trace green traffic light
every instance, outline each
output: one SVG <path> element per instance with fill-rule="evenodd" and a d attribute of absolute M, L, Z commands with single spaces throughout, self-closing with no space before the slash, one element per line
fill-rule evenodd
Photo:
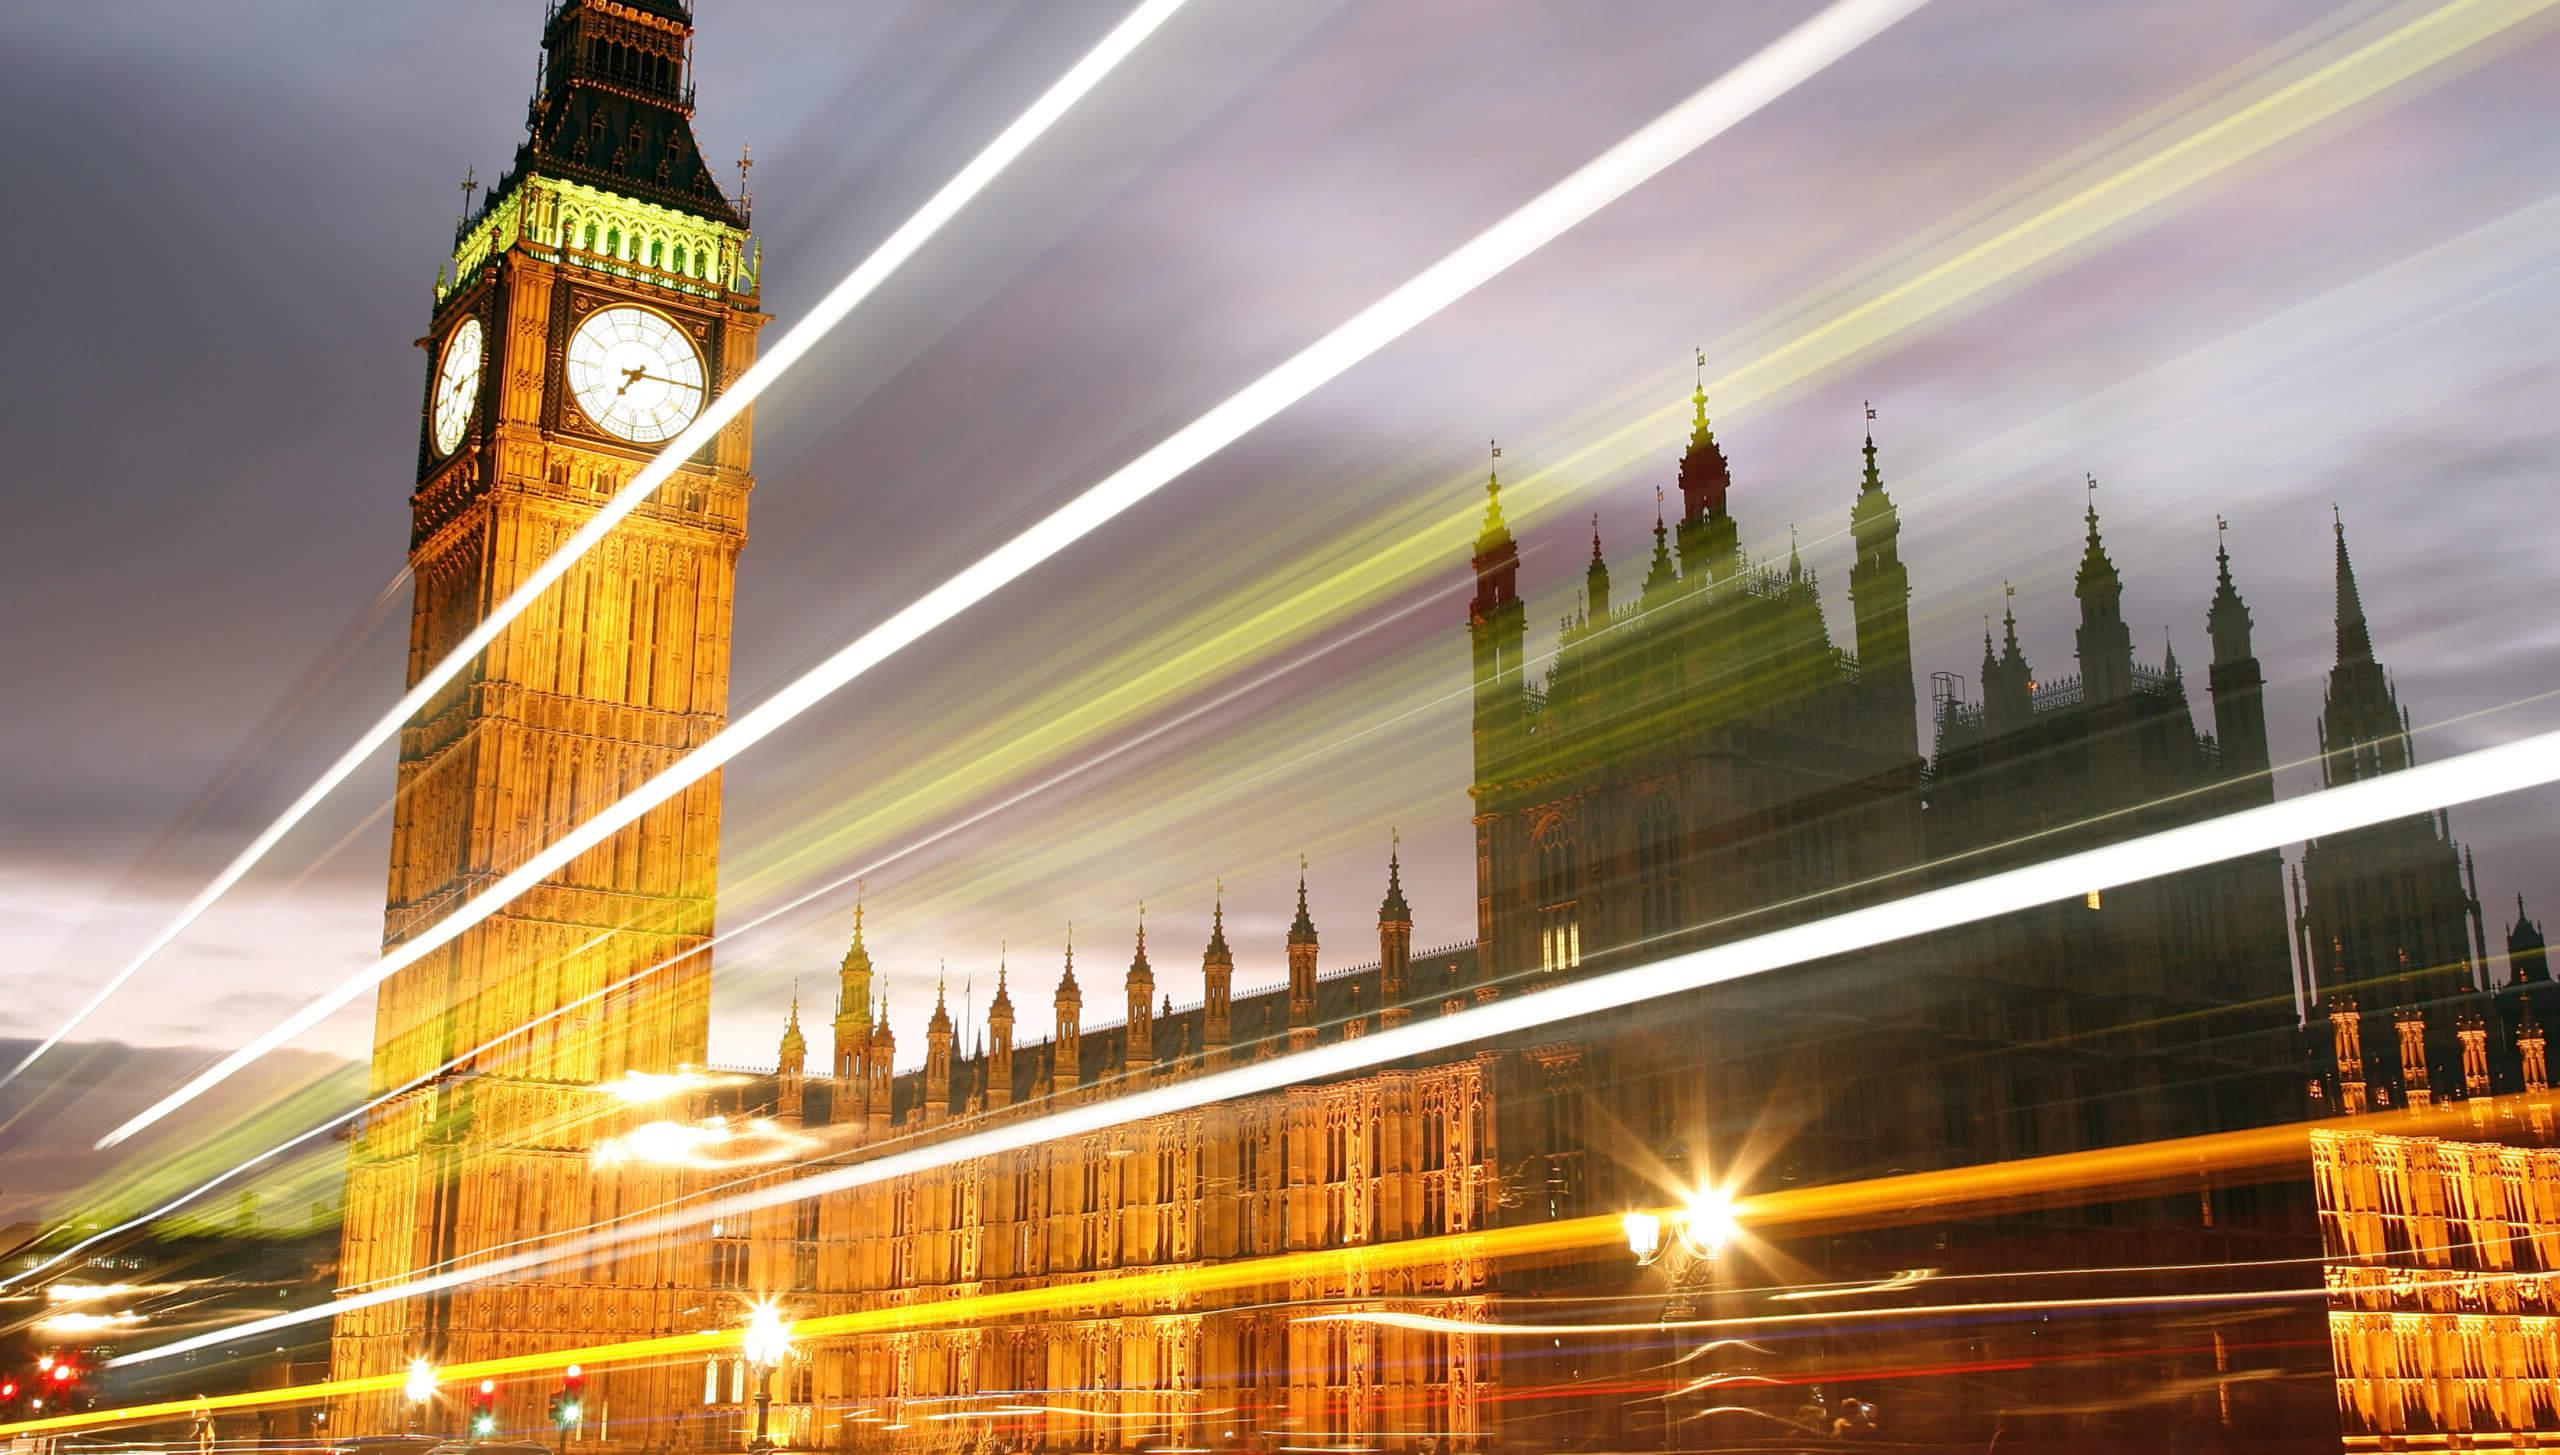
<path fill-rule="evenodd" d="M 563 1404 L 560 1409 L 559 1420 L 563 1425 L 575 1424 L 581 1417 L 581 1410 L 578 1403 L 571 1401 Z"/>
<path fill-rule="evenodd" d="M 494 1416 L 482 1415 L 474 1423 L 474 1432 L 479 1435 L 488 1435 L 494 1431 Z"/>

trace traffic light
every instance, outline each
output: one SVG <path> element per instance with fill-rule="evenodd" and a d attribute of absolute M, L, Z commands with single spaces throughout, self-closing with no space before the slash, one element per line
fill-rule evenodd
<path fill-rule="evenodd" d="M 581 1366 L 572 1363 L 563 1372 L 561 1386 L 552 1403 L 552 1417 L 555 1424 L 565 1429 L 578 1423 L 582 1417 L 584 1376 Z"/>
<path fill-rule="evenodd" d="M 468 1431 L 474 1438 L 487 1436 L 495 1432 L 497 1383 L 493 1378 L 484 1378 L 475 1386 L 470 1399 Z"/>

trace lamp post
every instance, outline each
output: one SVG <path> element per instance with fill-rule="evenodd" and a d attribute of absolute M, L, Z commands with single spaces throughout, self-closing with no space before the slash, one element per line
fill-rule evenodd
<path fill-rule="evenodd" d="M 409 1367 L 404 1392 L 409 1404 L 409 1432 L 419 1433 L 425 1408 L 434 1396 L 436 1385 L 435 1370 L 427 1359 L 423 1356 L 413 1359 Z"/>
<path fill-rule="evenodd" d="M 1696 1291 L 1712 1281 L 1722 1254 L 1739 1231 L 1730 1192 L 1709 1184 L 1690 1193 L 1680 1208 L 1665 1212 L 1630 1211 L 1621 1220 L 1629 1250 L 1641 1268 L 1662 1267 L 1670 1293 L 1663 1314 L 1666 1323 L 1686 1316 Z M 1663 1448 L 1671 1449 L 1675 1421 L 1670 1397 L 1661 1402 Z"/>
<path fill-rule="evenodd" d="M 773 1300 L 765 1300 L 754 1305 L 743 1341 L 743 1354 L 757 1375 L 755 1435 L 748 1448 L 752 1455 L 767 1455 L 777 1449 L 769 1430 L 772 1376 L 790 1351 L 790 1329 Z"/>

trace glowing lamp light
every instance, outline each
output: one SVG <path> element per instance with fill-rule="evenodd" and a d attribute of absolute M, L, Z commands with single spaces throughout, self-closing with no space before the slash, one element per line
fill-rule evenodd
<path fill-rule="evenodd" d="M 1686 1205 L 1679 1227 L 1680 1240 L 1690 1252 L 1702 1258 L 1716 1258 L 1738 1232 L 1731 1194 L 1722 1188 L 1706 1187 L 1693 1192 Z"/>
<path fill-rule="evenodd" d="M 47 1354 L 39 1357 L 38 1368 L 40 1372 L 50 1372 L 55 1366 L 56 1361 L 53 1355 Z"/>
<path fill-rule="evenodd" d="M 1629 1212 L 1621 1219 L 1630 1251 L 1641 1264 L 1649 1264 L 1660 1255 L 1663 1244 L 1662 1219 L 1657 1215 L 1645 1212 Z"/>
<path fill-rule="evenodd" d="M 413 1404 L 420 1405 L 428 1403 L 434 1396 L 436 1385 L 435 1370 L 427 1359 L 420 1357 L 410 1363 L 404 1388 L 405 1397 Z"/>
<path fill-rule="evenodd" d="M 790 1352 L 790 1324 L 782 1318 L 778 1304 L 766 1299 L 754 1305 L 743 1341 L 743 1352 L 749 1363 L 761 1369 L 770 1369 L 781 1365 Z"/>
<path fill-rule="evenodd" d="M 495 1419 L 493 1415 L 483 1414 L 472 1423 L 475 1435 L 486 1436 L 494 1432 L 495 1428 Z"/>

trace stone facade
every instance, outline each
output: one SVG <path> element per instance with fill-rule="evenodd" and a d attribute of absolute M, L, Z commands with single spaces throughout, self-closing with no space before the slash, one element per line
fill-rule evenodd
<path fill-rule="evenodd" d="M 776 1380 L 776 1423 L 788 1443 L 846 1449 L 1269 1444 L 1299 1434 L 1354 1448 L 1470 1447 L 1487 1438 L 1679 1441 L 1704 1399 L 1675 1391 L 1652 1411 L 1539 1403 L 1540 1392 L 1607 1377 L 1623 1392 L 1661 1386 L 1659 1339 L 1597 1355 L 1500 1339 L 1494 1326 L 1553 1297 L 1640 1312 L 1731 1310 L 1736 1294 L 1660 1283 L 1616 1255 L 1507 1267 L 1461 1242 L 1435 1261 L 1286 1258 L 1611 1213 L 1706 1179 L 1798 1187 L 2101 1148 L 2299 1117 L 2301 1112 L 2441 1105 L 2543 1088 L 2548 970 L 2522 905 L 2508 948 L 2517 983 L 2494 991 L 2468 871 L 2439 815 L 2311 846 L 2290 894 L 2281 857 L 2265 854 L 1657 1004 L 1549 1039 L 1508 1040 L 785 1203 L 726 1224 L 597 1249 L 571 1262 L 350 1311 L 334 1334 L 339 1376 L 733 1327 L 758 1297 L 806 1318 L 1163 1274 L 1132 1299 L 812 1344 Z M 383 989 L 371 1116 L 352 1150 L 343 1259 L 348 1292 L 475 1263 L 693 1201 L 1355 1035 L 2271 799 L 2263 678 L 2227 552 L 2205 610 L 2212 731 L 2201 731 L 2174 649 L 2137 661 L 2092 487 L 2078 569 L 2078 674 L 2043 678 L 2026 662 L 2010 602 L 1972 690 L 1948 672 L 1917 693 L 1899 522 L 1871 436 L 1849 498 L 1854 651 L 1831 640 L 1815 571 L 1749 559 L 1701 389 L 1672 520 L 1659 517 L 1640 589 L 1620 599 L 1598 540 L 1549 670 L 1532 680 L 1517 550 L 1492 477 L 1472 564 L 1477 938 L 1422 954 L 1392 851 L 1373 962 L 1329 972 L 1303 882 L 1282 985 L 1239 995 L 1221 907 L 1212 907 L 1199 1005 L 1173 1006 L 1137 930 L 1116 1026 L 1087 1027 L 1072 949 L 1053 990 L 1049 1036 L 1021 1039 L 1005 967 L 983 1028 L 958 1026 L 938 995 L 921 1064 L 903 1069 L 858 909 L 817 1074 L 795 1001 L 773 1071 L 682 1077 L 705 1059 L 719 797 L 710 778 Z M 646 457 L 595 429 L 562 387 L 567 331 L 598 307 L 637 302 L 677 324 L 719 387 L 747 367 L 761 318 L 744 211 L 704 181 L 691 136 L 687 7 L 655 0 L 563 0 L 546 20 L 547 71 L 516 166 L 461 233 L 430 341 L 475 318 L 497 342 L 463 445 L 420 450 L 412 675 L 436 660 Z M 395 944 L 724 721 L 732 586 L 751 479 L 742 417 L 404 733 L 386 937 Z M 2390 1196 L 2362 1169 L 2389 1160 L 2408 1189 L 2485 1158 L 2540 1187 L 2539 1152 L 2367 1153 L 2332 1138 L 2304 1174 L 2276 1185 L 2205 1173 L 2167 1193 L 1770 1241 L 1757 1266 L 1800 1282 L 2101 1266 L 2184 1268 L 2149 1285 L 2172 1295 L 2225 1269 L 2385 1257 L 2348 1224 Z M 1940 1351 L 1963 1378 L 1899 1395 L 1897 1430 L 1978 1444 L 2008 1409 L 2111 1408 L 2190 1388 L 2234 1439 L 2335 1435 L 2299 1368 L 2210 1341 L 2131 1361 L 2101 1360 L 2160 1327 L 2112 1313 L 2063 1335 L 2003 1326 Z M 571 1447 L 732 1449 L 755 1391 L 735 1354 L 598 1368 Z M 2374 651 L 2338 529 L 2339 653 L 2323 727 L 2332 781 L 2405 765 L 2409 737 Z M 2372 1320 L 2420 1311 L 2350 1279 L 2337 1359 L 2371 1387 L 2338 1406 L 2351 1429 L 2414 1429 L 2407 1359 L 2377 1365 Z M 1908 1353 L 1846 1334 L 1787 1345 L 1755 1377 L 1789 1389 L 1811 1368 L 1882 1368 Z M 400 1429 L 409 1414 L 389 1395 L 341 1400 L 334 1431 Z M 1307 1305 L 1439 1315 L 1431 1329 L 1299 1320 Z M 706 1126 L 743 1156 L 646 1156 L 651 1139 Z M 545 1386 L 503 1388 L 500 1427 L 539 1430 Z M 1268 1283 L 1209 1290 L 1207 1272 L 1267 1258 Z M 2283 1316 L 2261 1349 L 2332 1347 Z M 2534 1375 L 2532 1335 L 2494 1367 Z"/>

